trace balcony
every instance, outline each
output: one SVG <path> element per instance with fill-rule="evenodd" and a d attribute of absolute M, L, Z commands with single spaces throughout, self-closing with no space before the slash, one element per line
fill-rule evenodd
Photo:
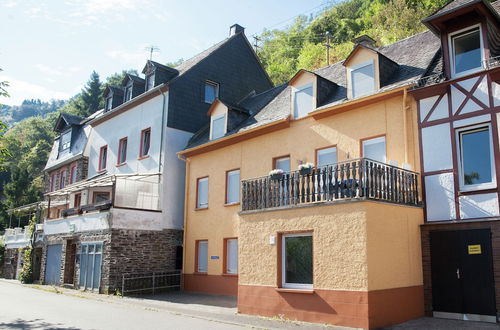
<path fill-rule="evenodd" d="M 301 205 L 314 205 L 324 203 L 331 203 L 343 201 L 372 200 L 415 206 L 420 205 L 418 190 L 418 174 L 414 172 L 369 159 L 363 158 L 312 169 L 309 174 L 301 174 L 297 171 L 286 173 L 279 179 L 272 179 L 268 176 L 250 179 L 242 181 L 242 211 L 268 210 L 278 208 L 289 208 Z"/>

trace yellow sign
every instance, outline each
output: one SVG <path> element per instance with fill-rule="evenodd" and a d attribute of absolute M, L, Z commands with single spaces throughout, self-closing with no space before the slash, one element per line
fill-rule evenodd
<path fill-rule="evenodd" d="M 468 245 L 468 254 L 479 254 L 483 253 L 481 251 L 481 245 Z"/>

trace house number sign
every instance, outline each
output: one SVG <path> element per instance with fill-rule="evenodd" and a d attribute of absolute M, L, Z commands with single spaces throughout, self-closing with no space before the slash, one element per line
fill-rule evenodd
<path fill-rule="evenodd" d="M 211 256 L 211 259 L 219 259 L 219 256 Z"/>
<path fill-rule="evenodd" d="M 483 253 L 481 251 L 481 245 L 468 245 L 468 254 L 479 254 Z"/>

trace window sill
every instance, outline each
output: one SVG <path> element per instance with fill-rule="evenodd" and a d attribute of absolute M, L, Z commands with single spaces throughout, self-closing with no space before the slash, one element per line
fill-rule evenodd
<path fill-rule="evenodd" d="M 208 207 L 204 207 L 206 208 L 196 208 L 193 210 L 197 211 L 208 210 Z"/>
<path fill-rule="evenodd" d="M 122 163 L 116 164 L 116 167 L 121 167 L 127 165 L 127 163 L 126 162 Z"/>
<path fill-rule="evenodd" d="M 307 294 L 314 294 L 314 289 L 299 289 L 281 288 L 275 288 L 276 291 L 282 293 L 290 293 Z"/>
<path fill-rule="evenodd" d="M 149 156 L 151 155 L 146 155 L 138 157 L 138 160 L 143 160 L 151 157 Z"/>
<path fill-rule="evenodd" d="M 100 173 L 98 174 L 106 172 L 106 169 L 101 169 L 99 170 L 95 173 Z"/>
<path fill-rule="evenodd" d="M 237 206 L 240 205 L 240 202 L 236 202 L 234 203 L 225 203 L 224 206 L 225 207 Z"/>
<path fill-rule="evenodd" d="M 460 190 L 458 193 L 459 196 L 463 196 L 470 195 L 478 194 L 495 193 L 497 192 L 497 188 L 495 187 L 483 187 L 485 188 L 481 188 L 466 190 Z"/>
<path fill-rule="evenodd" d="M 238 277 L 238 274 L 223 273 L 222 276 L 227 277 Z"/>

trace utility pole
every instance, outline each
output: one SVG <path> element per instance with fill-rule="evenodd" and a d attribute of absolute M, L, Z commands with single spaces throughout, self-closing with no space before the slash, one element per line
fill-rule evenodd
<path fill-rule="evenodd" d="M 144 47 L 146 48 L 144 49 L 150 53 L 150 58 L 148 59 L 152 60 L 153 51 L 154 52 L 159 52 L 160 48 L 156 46 L 152 45 L 148 47 Z"/>
<path fill-rule="evenodd" d="M 258 42 L 262 41 L 261 40 L 260 38 L 255 35 L 253 36 L 254 40 L 254 45 L 253 45 L 255 49 L 256 54 L 257 52 L 260 47 L 258 44 Z"/>
<path fill-rule="evenodd" d="M 330 33 L 328 30 L 325 35 L 326 35 L 326 43 L 324 45 L 326 48 L 327 65 L 330 65 L 330 48 L 332 48 L 332 46 L 330 44 Z"/>

